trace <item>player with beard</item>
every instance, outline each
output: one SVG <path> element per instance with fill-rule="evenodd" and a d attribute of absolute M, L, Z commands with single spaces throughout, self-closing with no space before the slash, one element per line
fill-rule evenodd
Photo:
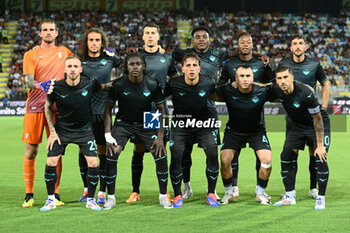
<path fill-rule="evenodd" d="M 328 79 L 324 72 L 320 62 L 307 56 L 305 53 L 307 50 L 307 46 L 305 38 L 301 35 L 294 35 L 291 39 L 290 49 L 293 55 L 285 58 L 281 61 L 279 65 L 288 66 L 293 70 L 294 79 L 304 84 L 311 86 L 316 93 L 316 85 L 318 81 L 321 85 L 322 91 L 322 102 L 321 115 L 323 116 L 324 122 L 323 122 L 325 130 L 330 134 L 330 124 L 328 116 L 327 111 L 329 96 L 329 88 Z M 316 187 L 317 183 L 317 167 L 315 158 L 313 148 L 309 146 L 309 161 L 310 183 L 309 197 L 316 199 L 317 197 L 318 191 Z M 293 122 L 287 114 L 286 119 L 286 133 L 293 128 Z"/>
<path fill-rule="evenodd" d="M 237 80 L 235 78 L 237 67 L 243 64 L 249 65 L 252 69 L 254 76 L 254 82 L 259 83 L 267 83 L 273 80 L 275 75 L 271 68 L 269 64 L 265 65 L 262 61 L 253 55 L 253 40 L 249 33 L 241 33 L 238 37 L 238 46 L 239 52 L 238 56 L 232 57 L 226 61 L 223 67 L 221 76 L 219 80 L 218 85 L 220 85 L 228 82 L 229 84 Z M 240 149 L 236 150 L 236 151 L 231 164 L 232 168 L 233 175 L 232 182 L 233 194 L 235 199 L 239 198 L 238 179 L 239 161 Z M 258 157 L 255 153 L 256 157 L 256 167 L 257 181 L 259 178 L 260 162 Z M 271 197 L 265 193 L 266 196 L 269 200 Z M 264 119 L 264 113 L 262 110 L 261 114 Z M 258 183 L 257 186 L 258 189 Z"/>
<path fill-rule="evenodd" d="M 50 19 L 43 19 L 39 26 L 39 35 L 42 40 L 41 45 L 36 48 L 25 53 L 23 63 L 23 72 L 29 91 L 26 106 L 26 110 L 23 123 L 23 134 L 22 139 L 25 143 L 25 154 L 23 164 L 23 172 L 26 191 L 26 196 L 22 207 L 32 207 L 34 204 L 34 192 L 33 190 L 35 174 L 35 161 L 39 146 L 42 141 L 43 130 L 45 126 L 47 138 L 49 135 L 49 130 L 44 112 L 44 108 L 47 94 L 50 90 L 50 86 L 54 83 L 54 79 L 59 80 L 64 79 L 64 65 L 65 59 L 73 53 L 65 47 L 55 46 L 55 40 L 58 35 L 57 27 L 54 21 Z M 55 189 L 56 205 L 59 206 L 65 205 L 60 200 L 58 193 L 62 167 L 62 161 L 60 157 L 57 167 L 57 181 Z M 54 116 L 57 114 L 54 108 Z"/>
<path fill-rule="evenodd" d="M 91 28 L 85 32 L 81 40 L 81 44 L 79 53 L 82 60 L 82 64 L 83 70 L 82 75 L 86 76 L 98 81 L 101 85 L 110 82 L 112 69 L 119 68 L 123 61 L 119 58 L 107 48 L 108 40 L 104 32 L 97 28 Z M 92 97 L 91 107 L 92 111 L 92 128 L 95 139 L 96 139 L 98 155 L 100 162 L 99 166 L 100 186 L 98 196 L 97 204 L 104 204 L 106 199 L 105 198 L 106 183 L 105 179 L 106 159 L 106 143 L 104 135 L 104 120 L 103 116 L 105 103 L 108 92 L 95 92 Z M 87 174 L 88 168 L 87 162 L 83 153 L 79 150 L 79 164 L 81 176 L 84 184 L 84 192 L 79 201 L 84 202 L 87 200 L 88 190 Z"/>

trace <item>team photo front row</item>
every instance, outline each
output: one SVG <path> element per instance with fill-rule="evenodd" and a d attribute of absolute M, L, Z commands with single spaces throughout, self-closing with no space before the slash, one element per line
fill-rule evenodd
<path fill-rule="evenodd" d="M 79 145 L 80 150 L 87 162 L 87 190 L 86 207 L 95 210 L 107 210 L 113 208 L 116 204 L 115 194 L 118 159 L 129 139 L 142 145 L 145 151 L 152 153 L 156 166 L 156 171 L 159 187 L 159 203 L 164 208 L 182 207 L 183 203 L 181 188 L 183 177 L 182 159 L 186 144 L 197 144 L 206 154 L 207 202 L 210 206 L 215 207 L 232 202 L 235 198 L 232 182 L 233 177 L 231 165 L 236 153 L 248 143 L 255 153 L 260 162 L 255 193 L 256 202 L 266 205 L 271 204 L 269 195 L 265 193 L 271 171 L 271 149 L 265 128 L 263 108 L 265 102 L 280 101 L 286 110 L 288 119 L 286 137 L 281 156 L 281 174 L 286 193 L 274 206 L 295 205 L 295 182 L 298 151 L 303 150 L 306 144 L 313 149 L 313 153 L 316 159 L 318 192 L 315 209 L 325 209 L 325 195 L 329 172 L 327 162 L 327 153 L 330 142 L 329 118 L 318 102 L 313 89 L 306 85 L 294 80 L 293 71 L 289 66 L 281 65 L 275 71 L 275 82 L 267 84 L 255 83 L 253 68 L 247 64 L 239 65 L 236 70 L 235 82 L 217 86 L 213 78 L 200 74 L 201 66 L 200 58 L 195 53 L 187 53 L 181 61 L 183 75 L 168 79 L 163 91 L 157 80 L 145 75 L 146 63 L 144 58 L 138 51 L 127 55 L 125 75 L 108 84 L 102 84 L 83 75 L 82 61 L 76 56 L 70 56 L 66 58 L 64 65 L 65 78 L 50 85 L 45 106 L 45 113 L 49 127 L 50 134 L 47 145 L 48 155 L 45 173 L 45 178 L 48 195 L 47 203 L 39 210 L 46 211 L 56 208 L 55 187 L 57 180 L 57 164 L 67 145 L 71 143 Z M 106 178 L 107 198 L 101 207 L 95 202 L 95 192 L 99 179 L 98 156 L 97 147 L 91 125 L 91 101 L 94 94 L 105 91 L 107 95 L 104 112 L 104 133 L 106 144 L 106 164 L 104 173 Z M 228 109 L 229 116 L 221 146 L 221 175 L 226 193 L 219 203 L 215 189 L 219 173 L 218 148 L 220 144 L 220 134 L 217 126 L 201 127 L 205 124 L 186 124 L 186 122 L 203 122 L 217 116 L 215 106 L 210 105 L 211 101 L 225 102 Z M 144 129 L 144 112 L 155 111 L 162 123 L 167 117 L 166 97 L 170 96 L 174 107 L 169 143 L 171 155 L 169 173 L 168 175 L 168 159 L 166 151 L 166 135 L 169 130 L 161 124 L 160 129 Z M 173 199 L 166 193 L 169 174 L 174 191 Z M 118 112 L 112 125 L 112 110 L 118 100 Z M 57 107 L 57 116 L 53 108 L 55 103 Z"/>

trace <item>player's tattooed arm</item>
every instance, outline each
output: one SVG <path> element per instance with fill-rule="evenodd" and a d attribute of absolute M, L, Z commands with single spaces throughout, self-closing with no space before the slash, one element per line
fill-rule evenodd
<path fill-rule="evenodd" d="M 323 141 L 324 135 L 324 129 L 323 122 L 322 118 L 321 113 L 316 113 L 318 114 L 312 115 L 313 119 L 314 129 L 316 134 L 317 146 L 317 147 L 314 153 L 314 156 L 318 155 L 321 161 L 322 162 L 326 162 L 327 158 L 327 153 L 324 147 Z"/>
<path fill-rule="evenodd" d="M 61 144 L 60 138 L 58 136 L 55 130 L 53 121 L 53 117 L 52 104 L 47 101 L 46 100 L 45 107 L 45 114 L 49 128 L 50 132 L 50 135 L 48 139 L 46 150 L 52 150 L 55 140 L 56 142 L 57 140 L 58 144 Z"/>
<path fill-rule="evenodd" d="M 113 156 L 116 152 L 120 153 L 121 152 L 123 148 L 117 144 L 117 142 L 115 138 L 111 135 L 112 115 L 112 110 L 115 104 L 116 103 L 112 103 L 107 100 L 105 105 L 104 116 L 105 131 L 106 147 L 106 154 L 109 156 Z"/>
<path fill-rule="evenodd" d="M 32 89 L 36 89 L 36 81 L 34 79 L 34 74 L 27 74 L 23 77 L 25 78 L 25 82 L 28 87 L 28 88 Z"/>
<path fill-rule="evenodd" d="M 165 120 L 166 114 L 164 103 L 165 102 L 156 105 L 161 114 L 161 122 L 159 131 L 158 129 L 158 134 L 152 146 L 151 145 L 151 150 L 155 150 L 155 155 L 159 157 L 161 157 L 164 155 L 166 155 L 166 150 L 164 144 L 163 137 L 164 139 L 164 134 L 163 121 Z"/>

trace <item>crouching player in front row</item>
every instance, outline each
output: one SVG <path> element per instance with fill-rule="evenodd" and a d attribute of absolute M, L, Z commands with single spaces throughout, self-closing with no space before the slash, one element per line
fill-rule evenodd
<path fill-rule="evenodd" d="M 281 154 L 281 173 L 286 193 L 281 200 L 273 205 L 278 206 L 296 204 L 295 197 L 295 183 L 297 168 L 298 151 L 304 149 L 305 143 L 312 147 L 316 158 L 317 172 L 317 180 L 319 188 L 319 192 L 316 201 L 315 209 L 325 209 L 325 194 L 328 181 L 329 171 L 327 161 L 327 154 L 330 144 L 330 126 L 329 119 L 327 114 L 321 114 L 320 106 L 311 87 L 295 81 L 291 69 L 287 66 L 279 66 L 276 70 L 276 83 L 273 89 L 280 100 L 293 123 L 294 127 L 287 132 L 283 150 Z"/>
<path fill-rule="evenodd" d="M 116 80 L 110 90 L 106 102 L 104 115 L 105 131 L 105 136 L 107 144 L 106 175 L 106 181 L 108 192 L 108 199 L 102 208 L 106 210 L 113 208 L 116 204 L 115 195 L 115 185 L 117 173 L 117 162 L 120 154 L 129 139 L 134 139 L 141 143 L 145 149 L 151 152 L 154 158 L 160 193 L 159 198 L 160 205 L 164 208 L 173 208 L 167 197 L 168 167 L 166 152 L 163 141 L 164 134 L 162 122 L 159 130 L 153 129 L 148 129 L 143 127 L 143 116 L 146 111 L 151 111 L 152 107 L 152 102 L 156 103 L 158 111 L 152 114 L 154 118 L 150 121 L 152 122 L 159 117 L 165 115 L 164 98 L 160 87 L 157 80 L 144 75 L 146 67 L 145 59 L 138 53 L 130 53 L 126 59 L 127 69 L 127 75 Z M 111 129 L 112 117 L 112 110 L 117 100 L 119 109 L 113 126 Z"/>
<path fill-rule="evenodd" d="M 99 90 L 108 90 L 111 84 L 100 84 L 96 81 L 80 75 L 82 71 L 81 61 L 75 56 L 69 56 L 65 62 L 65 70 L 66 78 L 57 82 L 52 93 L 47 96 L 47 100 L 45 106 L 45 112 L 50 131 L 50 136 L 47 145 L 48 155 L 45 173 L 45 179 L 48 195 L 48 199 L 40 211 L 47 211 L 56 208 L 54 191 L 57 178 L 56 166 L 59 159 L 65 152 L 65 148 L 69 143 L 73 143 L 79 145 L 80 149 L 84 154 L 88 164 L 88 171 L 87 175 L 88 187 L 88 195 L 86 207 L 95 210 L 102 210 L 95 202 L 94 196 L 98 181 L 97 149 L 94 137 L 91 128 L 91 110 L 90 103 L 93 93 Z M 53 114 L 52 107 L 56 102 L 58 113 L 55 124 L 53 122 Z"/>

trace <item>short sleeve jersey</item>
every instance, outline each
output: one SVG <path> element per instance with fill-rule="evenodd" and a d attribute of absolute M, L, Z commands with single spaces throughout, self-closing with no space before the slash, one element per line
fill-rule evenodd
<path fill-rule="evenodd" d="M 283 105 L 288 115 L 295 124 L 300 127 L 305 128 L 309 127 L 313 125 L 313 119 L 311 115 L 316 114 L 320 112 L 320 106 L 314 93 L 313 89 L 309 86 L 301 83 L 297 81 L 294 81 L 294 90 L 292 94 L 288 95 L 284 94 L 284 92 L 279 88 L 277 84 L 273 84 L 273 90 L 277 98 L 279 98 Z"/>
<path fill-rule="evenodd" d="M 67 84 L 65 80 L 61 80 L 56 83 L 53 92 L 47 96 L 47 101 L 52 104 L 56 103 L 58 112 L 55 122 L 55 129 L 58 131 L 62 130 L 74 133 L 79 132 L 79 133 L 91 130 L 91 107 L 90 103 L 94 93 L 101 89 L 101 85 L 95 80 L 89 78 L 85 76 L 81 76 L 79 84 L 75 86 L 71 86 Z"/>
<path fill-rule="evenodd" d="M 168 53 L 160 54 L 158 50 L 156 53 L 149 53 L 144 50 L 139 50 L 140 54 L 145 58 L 146 66 L 146 75 L 149 77 L 156 79 L 162 88 L 163 90 L 164 88 L 167 80 L 167 76 L 172 76 L 176 74 L 177 72 L 171 53 Z"/>
<path fill-rule="evenodd" d="M 52 79 L 60 80 L 64 78 L 64 67 L 65 59 L 69 56 L 74 55 L 71 51 L 65 47 L 55 47 L 51 49 L 47 49 L 41 48 L 37 50 L 31 50 L 25 53 L 23 63 L 23 75 L 34 74 L 34 80 L 37 81 L 46 82 Z M 44 91 L 35 89 L 29 89 L 26 107 L 26 112 L 31 113 L 44 112 L 44 108 L 47 95 Z"/>
<path fill-rule="evenodd" d="M 238 58 L 240 57 L 234 57 L 226 62 L 223 67 L 222 72 L 220 79 L 221 83 L 227 83 L 227 82 L 231 83 L 235 81 L 236 70 L 239 65 L 246 64 L 252 67 L 252 69 L 254 76 L 254 82 L 263 83 L 272 82 L 275 76 L 275 75 L 270 66 L 268 65 L 265 67 L 262 61 L 259 59 L 255 57 L 248 61 L 243 61 Z"/>
<path fill-rule="evenodd" d="M 159 85 L 157 80 L 144 76 L 142 83 L 138 84 L 134 84 L 130 82 L 128 77 L 124 76 L 114 81 L 110 90 L 108 94 L 107 101 L 114 103 L 118 100 L 118 111 L 116 117 L 116 121 L 135 125 L 142 125 L 143 121 L 143 112 L 147 111 L 151 111 L 151 106 L 152 102 L 159 104 L 164 102 L 164 98 L 161 87 Z"/>
<path fill-rule="evenodd" d="M 172 100 L 174 108 L 174 112 L 173 113 L 175 121 L 178 116 L 188 116 L 188 118 L 195 118 L 198 120 L 205 120 L 211 118 L 211 114 L 207 102 L 209 97 L 215 90 L 215 85 L 214 80 L 204 75 L 199 74 L 199 81 L 196 85 L 192 86 L 185 83 L 184 76 L 180 76 L 169 80 L 164 90 L 165 96 L 172 96 Z"/>
<path fill-rule="evenodd" d="M 229 115 L 229 120 L 227 124 L 231 129 L 238 133 L 244 134 L 248 133 L 252 133 L 257 131 L 261 129 L 265 129 L 264 124 L 264 120 L 262 112 L 265 101 L 272 101 L 276 98 L 271 90 L 271 85 L 263 87 L 259 86 L 253 84 L 253 90 L 249 93 L 244 93 L 240 92 L 238 88 L 234 88 L 231 84 L 229 84 L 218 86 L 216 90 L 216 93 L 225 100 L 228 109 Z"/>
<path fill-rule="evenodd" d="M 321 83 L 321 84 L 327 81 L 328 79 L 324 72 L 324 71 L 319 61 L 310 58 L 306 56 L 303 62 L 299 63 L 294 62 L 292 56 L 289 56 L 285 58 L 278 64 L 281 65 L 286 65 L 292 68 L 293 73 L 294 77 L 294 80 L 298 81 L 304 84 L 306 84 L 310 86 L 316 91 L 316 87 L 317 81 Z"/>
<path fill-rule="evenodd" d="M 114 68 L 118 68 L 122 65 L 122 60 L 115 56 L 110 56 L 102 52 L 102 55 L 96 58 L 88 57 L 86 60 L 82 61 L 83 70 L 82 74 L 96 80 L 101 84 L 104 84 L 110 82 L 111 74 L 111 70 Z M 109 92 L 97 92 L 93 94 L 91 106 L 93 114 L 104 114 L 104 109 L 105 103 L 108 93 Z"/>

